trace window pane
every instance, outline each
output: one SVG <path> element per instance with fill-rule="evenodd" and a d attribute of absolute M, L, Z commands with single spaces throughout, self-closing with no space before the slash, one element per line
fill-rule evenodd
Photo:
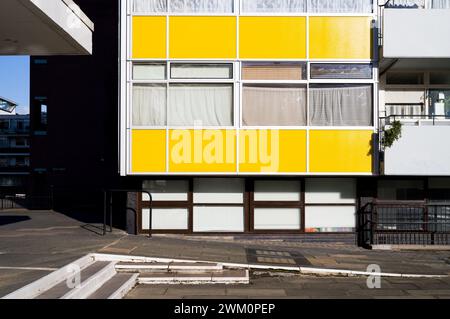
<path fill-rule="evenodd" d="M 194 179 L 194 188 L 193 201 L 197 204 L 242 204 L 244 201 L 243 192 L 244 194 L 244 180 L 240 179 L 214 178 L 207 179 Z"/>
<path fill-rule="evenodd" d="M 166 85 L 136 84 L 133 87 L 132 116 L 132 121 L 134 126 L 166 126 Z"/>
<path fill-rule="evenodd" d="M 310 124 L 317 126 L 368 126 L 372 125 L 372 85 L 311 85 L 309 97 L 310 99 Z"/>
<path fill-rule="evenodd" d="M 194 207 L 193 218 L 193 232 L 244 232 L 244 211 L 243 207 Z"/>
<path fill-rule="evenodd" d="M 300 230 L 301 226 L 301 212 L 299 208 L 255 208 L 254 213 L 254 230 Z"/>
<path fill-rule="evenodd" d="M 193 13 L 197 12 L 202 13 L 207 13 L 211 12 L 218 13 L 234 13 L 233 0 L 170 0 L 170 8 L 171 12 L 178 13 Z"/>
<path fill-rule="evenodd" d="M 133 3 L 133 12 L 138 13 L 142 13 L 161 12 L 167 12 L 167 0 L 134 0 Z"/>
<path fill-rule="evenodd" d="M 372 66 L 369 64 L 311 64 L 311 78 L 314 79 L 372 79 Z"/>
<path fill-rule="evenodd" d="M 431 73 L 430 76 L 430 84 L 435 85 L 446 85 L 450 84 L 450 73 L 446 73 L 440 72 L 442 73 Z M 450 1 L 449 2 L 450 4 Z"/>
<path fill-rule="evenodd" d="M 171 84 L 169 90 L 169 109 L 168 111 L 169 125 L 176 126 L 233 126 L 233 84 Z"/>
<path fill-rule="evenodd" d="M 356 183 L 354 179 L 349 179 L 335 178 L 331 179 L 327 178 L 306 179 L 305 200 L 306 204 L 352 204 L 356 203 Z"/>
<path fill-rule="evenodd" d="M 143 181 L 143 189 L 150 192 L 152 196 L 153 201 L 188 201 L 189 184 L 188 181 L 182 180 L 159 180 L 157 181 L 153 180 Z M 143 192 L 142 197 L 142 201 L 150 201 L 149 195 Z"/>
<path fill-rule="evenodd" d="M 245 80 L 304 80 L 306 77 L 306 63 L 244 63 L 242 71 L 242 79 Z"/>
<path fill-rule="evenodd" d="M 439 116 L 450 116 L 450 90 L 430 90 L 429 93 L 429 100 L 431 104 L 430 107 L 430 113 Z"/>
<path fill-rule="evenodd" d="M 133 67 L 133 79 L 136 80 L 162 80 L 166 79 L 166 65 L 162 64 L 134 64 Z"/>
<path fill-rule="evenodd" d="M 307 0 L 242 0 L 243 12 L 248 13 L 266 12 L 273 13 L 303 12 L 306 12 L 306 8 Z"/>
<path fill-rule="evenodd" d="M 427 0 L 390 0 L 386 5 L 387 8 L 425 8 L 425 1 Z M 439 1 L 441 0 L 437 0 Z"/>
<path fill-rule="evenodd" d="M 152 230 L 188 230 L 188 209 L 182 209 L 184 208 L 176 209 L 159 209 L 152 208 Z M 142 230 L 149 230 L 149 217 L 150 209 L 142 209 Z"/>
<path fill-rule="evenodd" d="M 424 200 L 424 182 L 421 180 L 380 180 L 378 183 L 378 198 L 382 200 Z"/>
<path fill-rule="evenodd" d="M 176 79 L 233 79 L 233 64 L 171 64 L 171 78 Z"/>
<path fill-rule="evenodd" d="M 388 72 L 386 78 L 386 82 L 387 84 L 396 85 L 414 85 L 423 84 L 424 82 L 424 74 L 420 72 L 413 73 L 405 72 Z"/>
<path fill-rule="evenodd" d="M 243 124 L 246 126 L 306 126 L 306 88 L 302 86 L 270 85 L 244 85 L 243 90 Z"/>
<path fill-rule="evenodd" d="M 355 212 L 356 210 L 354 206 L 310 206 L 305 208 L 305 228 L 306 232 L 353 232 L 355 229 Z"/>
<path fill-rule="evenodd" d="M 372 13 L 373 9 L 372 0 L 308 0 L 308 12 L 333 13 Z"/>
<path fill-rule="evenodd" d="M 300 191 L 301 191 L 300 181 L 255 181 L 254 200 L 257 201 L 282 201 L 299 202 L 301 199 Z"/>

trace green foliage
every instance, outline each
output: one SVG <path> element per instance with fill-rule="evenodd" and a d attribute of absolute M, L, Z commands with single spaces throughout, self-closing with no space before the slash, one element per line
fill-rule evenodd
<path fill-rule="evenodd" d="M 386 148 L 391 148 L 395 141 L 396 141 L 400 139 L 402 135 L 402 125 L 400 121 L 394 121 L 389 129 L 385 129 L 384 134 L 382 141 L 382 145 Z"/>

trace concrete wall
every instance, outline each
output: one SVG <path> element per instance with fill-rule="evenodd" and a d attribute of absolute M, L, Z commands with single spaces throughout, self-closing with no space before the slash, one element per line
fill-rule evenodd
<path fill-rule="evenodd" d="M 448 138 L 450 135 L 450 126 L 403 126 L 401 139 L 393 144 L 393 146 L 385 151 L 385 175 L 391 175 L 443 176 L 450 176 L 450 141 Z"/>
<path fill-rule="evenodd" d="M 440 10 L 436 9 L 432 10 L 414 9 L 385 9 L 384 14 L 384 36 L 383 55 L 387 58 L 446 58 L 450 57 L 450 20 L 450 10 Z"/>

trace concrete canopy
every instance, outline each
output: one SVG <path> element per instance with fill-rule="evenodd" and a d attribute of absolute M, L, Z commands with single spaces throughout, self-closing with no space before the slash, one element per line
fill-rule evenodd
<path fill-rule="evenodd" d="M 75 3 L 71 0 L 0 0 L 0 55 L 85 55 L 92 54 L 92 34 L 94 30 L 94 25 Z"/>

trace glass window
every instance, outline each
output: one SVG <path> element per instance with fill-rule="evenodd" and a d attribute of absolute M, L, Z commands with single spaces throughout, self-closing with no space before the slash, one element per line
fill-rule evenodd
<path fill-rule="evenodd" d="M 176 126 L 233 126 L 233 84 L 171 84 L 169 88 L 169 106 L 168 111 L 169 125 Z"/>
<path fill-rule="evenodd" d="M 306 179 L 305 200 L 306 204 L 352 204 L 356 203 L 356 183 L 354 179 L 349 179 L 335 178 L 331 179 L 327 178 Z"/>
<path fill-rule="evenodd" d="M 309 94 L 310 102 L 309 113 L 310 111 L 310 124 L 317 126 L 372 126 L 372 85 L 311 85 Z"/>
<path fill-rule="evenodd" d="M 306 232 L 354 232 L 356 221 L 355 214 L 356 210 L 354 206 L 325 206 L 307 206 L 305 209 L 305 228 Z"/>
<path fill-rule="evenodd" d="M 134 126 L 166 126 L 166 107 L 167 103 L 166 92 L 167 89 L 165 84 L 160 85 L 158 84 L 136 84 L 133 86 L 132 117 L 132 122 Z"/>
<path fill-rule="evenodd" d="M 388 72 L 386 78 L 386 82 L 387 84 L 396 85 L 417 85 L 424 84 L 424 74 L 421 72 Z"/>
<path fill-rule="evenodd" d="M 175 63 L 171 65 L 171 78 L 174 79 L 233 79 L 233 64 L 181 64 Z"/>
<path fill-rule="evenodd" d="M 170 8 L 171 12 L 176 13 L 234 13 L 234 0 L 170 0 Z"/>
<path fill-rule="evenodd" d="M 243 88 L 243 124 L 246 126 L 306 126 L 306 86 L 282 85 L 275 85 L 267 84 L 261 85 L 251 84 L 246 84 Z"/>
<path fill-rule="evenodd" d="M 166 79 L 166 65 L 164 64 L 134 64 L 133 67 L 133 79 L 136 80 L 162 80 Z"/>
<path fill-rule="evenodd" d="M 193 232 L 244 232 L 244 211 L 243 207 L 207 207 L 201 206 L 199 207 L 194 207 L 193 212 Z"/>
<path fill-rule="evenodd" d="M 311 64 L 311 78 L 314 79 L 372 79 L 372 65 L 368 64 L 332 64 L 329 63 L 325 64 Z"/>
<path fill-rule="evenodd" d="M 188 181 L 182 180 L 149 180 L 143 182 L 143 189 L 147 191 L 151 192 L 153 201 L 188 201 L 189 184 Z M 149 195 L 143 192 L 142 197 L 142 201 L 150 201 Z"/>
<path fill-rule="evenodd" d="M 188 218 L 189 214 L 188 209 L 180 208 L 168 208 L 170 209 L 152 208 L 152 230 L 188 230 Z M 149 217 L 150 209 L 142 209 L 142 230 L 149 230 Z"/>
<path fill-rule="evenodd" d="M 133 12 L 138 13 L 146 13 L 163 12 L 167 12 L 167 1 L 169 0 L 133 0 L 133 9 L 132 7 Z"/>
<path fill-rule="evenodd" d="M 277 13 L 302 12 L 306 12 L 307 0 L 242 0 L 242 6 L 243 12 L 248 13 L 256 13 L 260 12 Z"/>
<path fill-rule="evenodd" d="M 450 83 L 450 72 L 444 73 L 446 72 L 434 72 L 430 74 L 430 84 L 435 85 L 449 85 Z"/>
<path fill-rule="evenodd" d="M 301 212 L 300 208 L 255 208 L 254 213 L 254 230 L 301 230 Z"/>
<path fill-rule="evenodd" d="M 430 114 L 433 114 L 437 116 L 444 116 L 450 117 L 450 90 L 434 90 L 434 89 L 429 91 L 428 96 L 429 94 L 430 108 Z"/>
<path fill-rule="evenodd" d="M 304 80 L 306 77 L 306 63 L 286 63 L 282 62 L 278 63 L 269 63 L 254 62 L 250 63 L 244 63 L 242 67 L 242 79 L 245 80 Z"/>
<path fill-rule="evenodd" d="M 390 0 L 386 5 L 387 8 L 425 8 L 425 1 L 427 0 Z M 441 0 L 437 0 L 439 1 Z M 447 0 L 443 0 L 445 1 Z"/>
<path fill-rule="evenodd" d="M 378 183 L 378 198 L 381 200 L 424 200 L 424 182 L 421 180 L 380 180 Z"/>
<path fill-rule="evenodd" d="M 308 11 L 314 13 L 372 13 L 373 7 L 372 0 L 308 0 Z"/>
<path fill-rule="evenodd" d="M 207 179 L 194 179 L 194 189 L 193 200 L 195 204 L 244 204 L 244 179 L 222 178 L 209 178 Z"/>
<path fill-rule="evenodd" d="M 272 201 L 295 202 L 299 202 L 301 199 L 301 190 L 300 181 L 255 181 L 254 198 L 255 201 L 264 201 L 268 202 Z"/>

